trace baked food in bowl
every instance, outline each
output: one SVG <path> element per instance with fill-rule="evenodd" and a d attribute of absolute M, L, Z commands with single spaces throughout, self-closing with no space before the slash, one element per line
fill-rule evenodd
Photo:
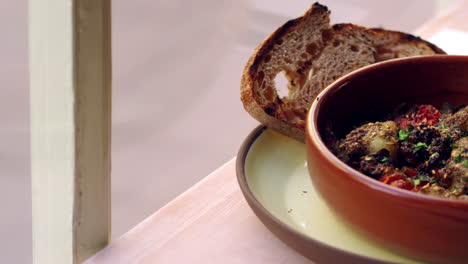
<path fill-rule="evenodd" d="M 333 83 L 320 93 L 312 105 L 307 118 L 306 135 L 308 167 L 314 186 L 333 211 L 355 229 L 369 238 L 400 253 L 420 259 L 438 263 L 465 263 L 468 258 L 468 202 L 464 200 L 433 196 L 395 187 L 372 178 L 349 165 L 333 153 L 333 149 L 328 143 L 330 132 L 338 138 L 344 138 L 356 125 L 366 121 L 378 122 L 384 114 L 390 112 L 403 102 L 409 105 L 431 105 L 441 109 L 444 103 L 455 105 L 468 103 L 468 57 L 438 55 L 406 58 L 387 61 L 365 67 L 344 76 Z"/>

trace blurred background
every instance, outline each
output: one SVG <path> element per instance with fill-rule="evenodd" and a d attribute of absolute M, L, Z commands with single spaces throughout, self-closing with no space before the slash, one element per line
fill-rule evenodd
<path fill-rule="evenodd" d="M 221 0 L 184 1 L 180 0 L 113 0 L 113 117 L 112 212 L 113 239 L 118 237 L 234 156 L 246 135 L 257 125 L 256 121 L 245 113 L 239 99 L 239 85 L 243 67 L 255 47 L 268 35 L 283 23 L 302 14 L 313 2 L 304 0 L 288 1 L 248 0 L 235 1 Z M 0 254 L 3 263 L 31 263 L 31 213 L 29 135 L 28 49 L 27 36 L 27 0 L 13 1 L 0 1 L 0 31 L 3 37 L 0 43 L 0 57 L 3 62 L 0 67 L 0 118 L 3 122 L 0 131 L 0 236 Z M 371 27 L 381 27 L 413 33 L 424 23 L 457 4 L 458 0 L 403 0 L 383 1 L 361 0 L 320 1 L 331 9 L 332 23 L 349 22 Z"/>

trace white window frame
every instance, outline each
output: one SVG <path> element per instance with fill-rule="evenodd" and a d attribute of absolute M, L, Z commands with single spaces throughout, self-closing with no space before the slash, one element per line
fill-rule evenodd
<path fill-rule="evenodd" d="M 29 0 L 29 9 L 31 140 L 33 231 L 33 260 L 35 264 L 55 264 L 80 263 L 107 245 L 110 238 L 111 201 L 110 196 L 111 72 L 111 11 L 110 0 Z"/>

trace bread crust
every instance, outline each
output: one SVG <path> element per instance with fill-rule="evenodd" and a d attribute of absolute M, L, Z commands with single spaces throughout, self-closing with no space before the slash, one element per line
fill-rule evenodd
<path fill-rule="evenodd" d="M 315 2 L 302 16 L 287 22 L 271 34 L 257 47 L 245 66 L 241 80 L 240 97 L 246 111 L 261 123 L 283 134 L 304 143 L 305 135 L 305 114 L 318 93 L 330 83 L 308 83 L 314 87 L 305 88 L 304 82 L 314 78 L 313 72 L 327 76 L 325 69 L 321 69 L 321 65 L 313 65 L 319 57 L 328 55 L 323 49 L 333 50 L 332 43 L 335 38 L 348 38 L 356 43 L 366 43 L 361 46 L 368 48 L 367 53 L 372 52 L 373 56 L 372 61 L 358 61 L 355 66 L 360 67 L 386 59 L 426 54 L 445 54 L 445 52 L 433 44 L 413 35 L 400 32 L 374 28 L 370 29 L 351 24 L 341 24 L 329 25 L 329 16 L 330 12 L 327 7 Z M 312 45 L 312 50 L 306 59 L 289 58 L 290 63 L 280 65 L 267 76 L 262 68 L 276 56 L 284 56 L 284 51 L 281 55 L 273 53 L 275 48 L 284 44 L 285 39 L 293 33 L 304 34 L 304 25 L 323 20 L 323 24 L 318 25 L 324 28 L 315 37 L 316 41 L 312 43 L 301 43 L 305 45 Z M 262 88 L 263 81 L 269 77 L 268 81 L 273 82 L 275 75 L 284 70 L 290 82 L 289 86 L 290 94 L 286 97 L 280 97 L 273 84 Z M 335 79 L 350 71 L 349 67 L 341 69 L 340 76 L 332 76 L 331 79 Z M 359 34 L 359 40 L 352 39 L 349 32 Z M 342 50 L 344 55 L 349 51 Z M 357 60 L 355 56 L 349 60 Z"/>
<path fill-rule="evenodd" d="M 445 51 L 438 47 L 432 43 L 428 42 L 417 36 L 410 34 L 398 31 L 387 30 L 380 28 L 369 28 L 371 29 L 367 29 L 377 35 L 393 35 L 395 39 L 399 42 L 416 43 L 422 43 L 428 46 L 428 48 L 432 49 L 433 50 L 435 54 L 446 54 Z"/>

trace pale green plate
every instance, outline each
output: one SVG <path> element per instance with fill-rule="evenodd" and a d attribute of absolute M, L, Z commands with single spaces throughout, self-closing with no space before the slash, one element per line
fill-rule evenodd
<path fill-rule="evenodd" d="M 366 256 L 378 260 L 400 263 L 423 263 L 400 256 L 378 246 L 354 232 L 334 215 L 315 191 L 310 180 L 307 169 L 305 145 L 270 130 L 266 129 L 259 135 L 250 148 L 245 161 L 245 176 L 250 190 L 263 207 L 275 217 L 292 228 L 314 239 L 330 246 L 336 248 L 362 256 Z"/>

